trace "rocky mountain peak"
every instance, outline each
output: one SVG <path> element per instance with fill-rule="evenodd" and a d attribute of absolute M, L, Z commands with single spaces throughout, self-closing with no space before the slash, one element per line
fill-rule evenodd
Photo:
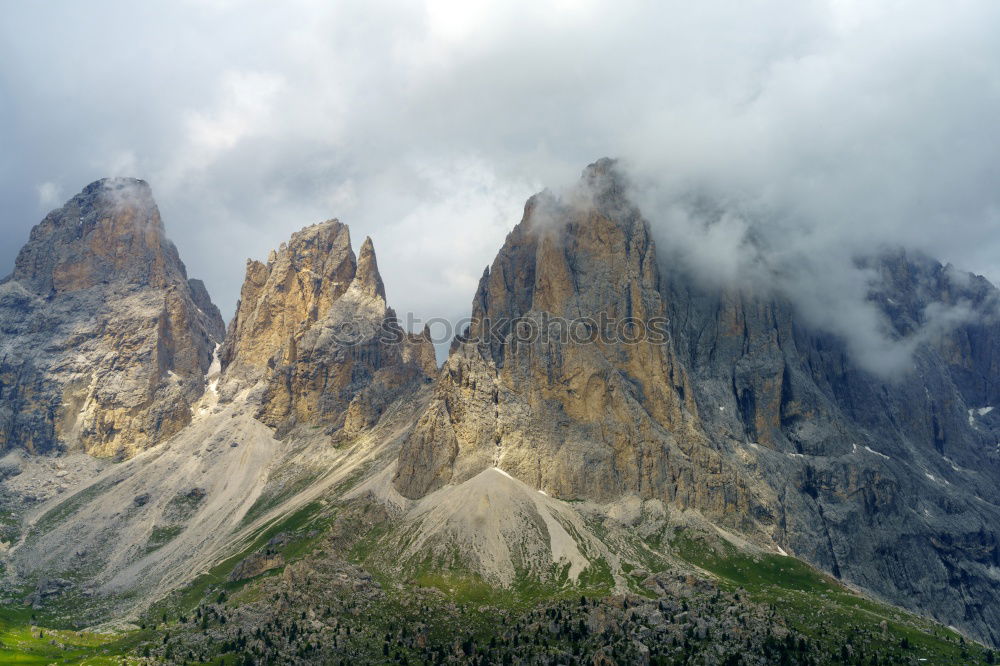
<path fill-rule="evenodd" d="M 554 497 L 609 502 L 635 497 L 698 513 L 764 544 L 772 543 L 848 581 L 917 610 L 932 610 L 995 642 L 1000 585 L 996 581 L 1000 463 L 997 290 L 984 281 L 907 252 L 870 258 L 865 265 L 877 277 L 869 298 L 881 307 L 901 340 L 912 340 L 912 382 L 885 381 L 852 362 L 843 340 L 810 326 L 790 303 L 772 294 L 709 286 L 657 253 L 647 222 L 628 198 L 628 187 L 612 160 L 600 160 L 585 169 L 575 189 L 535 194 L 482 278 L 473 300 L 473 321 L 466 336 L 459 336 L 435 384 L 432 398 L 400 449 L 393 485 L 406 498 L 424 498 L 445 487 L 460 486 L 492 466 Z M 666 336 L 631 339 L 615 324 L 630 320 L 663 323 Z M 568 342 L 559 327 L 592 323 L 599 335 Z M 972 597 L 991 601 L 967 605 Z"/>
<path fill-rule="evenodd" d="M 170 436 L 191 420 L 191 405 L 204 392 L 204 376 L 225 327 L 202 282 L 190 280 L 173 244 L 168 239 L 149 185 L 133 178 L 112 178 L 93 182 L 36 226 L 18 256 L 12 278 L 0 287 L 0 397 L 0 449 L 17 446 L 36 451 L 78 447 L 96 455 L 130 455 Z"/>
<path fill-rule="evenodd" d="M 372 297 L 379 298 L 385 301 L 385 292 L 383 282 L 379 273 L 373 242 L 370 237 L 366 237 L 359 251 L 357 270 L 355 281 L 361 290 Z"/>
<path fill-rule="evenodd" d="M 407 369 L 388 380 L 383 392 L 397 391 L 414 376 L 429 370 L 426 360 L 434 355 L 430 340 L 398 331 L 394 314 L 387 304 L 371 238 L 365 239 L 356 258 L 352 248 L 348 228 L 335 219 L 300 230 L 270 255 L 267 265 L 249 260 L 237 312 L 220 353 L 224 373 L 223 390 L 226 397 L 256 387 L 260 408 L 256 416 L 284 433 L 300 422 L 308 421 L 342 425 L 354 397 L 392 369 Z M 353 419 L 351 423 L 367 423 L 367 417 Z M 397 335 L 386 335 L 391 328 Z"/>
<path fill-rule="evenodd" d="M 32 230 L 29 240 L 17 257 L 12 278 L 36 293 L 45 294 L 84 290 L 102 284 L 115 282 L 143 287 L 163 287 L 186 280 L 186 272 L 175 247 L 165 236 L 163 224 L 149 185 L 141 180 L 129 178 L 113 178 L 95 181 L 60 208 L 53 211 Z"/>
<path fill-rule="evenodd" d="M 606 500 L 647 486 L 671 487 L 669 499 L 696 491 L 685 482 L 684 463 L 667 465 L 656 449 L 672 449 L 678 461 L 709 454 L 690 448 L 702 441 L 692 428 L 698 419 L 685 372 L 661 333 L 640 329 L 657 320 L 665 331 L 665 308 L 659 293 L 655 247 L 643 219 L 622 198 L 623 189 L 610 160 L 603 160 L 585 170 L 577 187 L 560 196 L 546 191 L 529 199 L 521 222 L 511 231 L 490 268 L 484 273 L 473 302 L 472 323 L 464 340 L 460 339 L 439 380 L 434 400 L 401 452 L 395 484 L 405 496 L 418 497 L 448 482 L 461 482 L 494 465 L 561 497 Z"/>

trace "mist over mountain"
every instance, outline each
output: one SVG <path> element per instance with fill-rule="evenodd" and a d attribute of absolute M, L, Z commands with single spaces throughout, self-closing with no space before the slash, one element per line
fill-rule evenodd
<path fill-rule="evenodd" d="M 641 609 L 658 628 L 627 644 L 619 624 L 555 631 L 565 644 L 520 648 L 525 630 L 469 629 L 458 662 L 479 654 L 506 661 L 517 655 L 558 663 L 585 650 L 594 660 L 609 651 L 625 662 L 720 651 L 757 664 L 794 652 L 803 664 L 836 646 L 879 660 L 912 650 L 900 631 L 921 638 L 923 658 L 991 659 L 1000 604 L 998 514 L 998 292 L 988 281 L 903 250 L 880 250 L 829 266 L 866 275 L 866 291 L 817 320 L 800 282 L 785 281 L 770 244 L 748 224 L 739 267 L 727 274 L 659 230 L 665 251 L 632 196 L 634 181 L 610 158 L 589 164 L 576 186 L 534 194 L 473 293 L 470 322 L 438 368 L 429 331 L 408 334 L 391 308 L 370 237 L 354 252 L 348 227 L 334 219 L 305 227 L 261 261 L 248 260 L 238 310 L 227 331 L 201 282 L 188 279 L 145 181 L 121 178 L 96 181 L 35 227 L 11 277 L 0 284 L 0 416 L 4 565 L 0 599 L 9 612 L 42 612 L 48 626 L 113 628 L 118 653 L 177 664 L 187 658 L 294 659 L 307 664 L 341 656 L 379 664 L 378 635 L 403 621 L 403 633 L 381 649 L 429 659 L 444 649 L 435 639 L 406 640 L 413 631 L 450 632 L 466 624 L 455 586 L 473 586 L 492 601 L 476 611 L 493 620 L 510 612 L 560 614 L 559 599 L 582 593 L 580 607 Z M 873 366 L 860 337 L 828 324 L 853 310 L 871 312 L 891 362 Z M 382 616 L 352 625 L 356 640 L 340 643 L 324 621 L 303 632 L 296 623 L 321 611 L 338 628 L 358 602 Z M 680 199 L 706 234 L 727 218 L 709 203 Z M 809 612 L 792 605 L 761 616 L 764 599 L 804 593 Z M 743 616 L 744 646 L 730 640 L 734 626 L 715 605 L 721 599 Z M 415 593 L 427 617 L 413 625 L 403 609 Z M 276 610 L 257 606 L 261 594 L 287 600 Z M 811 622 L 817 608 L 834 624 Z"/>
<path fill-rule="evenodd" d="M 985 0 L 945 8 L 934 2 L 876 3 L 847 1 L 662 2 L 456 3 L 320 2 L 297 0 L 280 8 L 257 2 L 105 3 L 97 10 L 66 1 L 45 9 L 28 4 L 8 8 L 0 39 L 0 109 L 2 230 L 9 242 L 0 249 L 0 265 L 10 266 L 31 225 L 87 182 L 113 175 L 141 177 L 156 185 L 160 207 L 173 222 L 175 239 L 192 272 L 203 276 L 227 319 L 234 313 L 241 282 L 228 267 L 265 254 L 307 221 L 337 217 L 380 246 L 391 303 L 421 319 L 464 317 L 467 297 L 528 196 L 543 187 L 573 184 L 580 167 L 603 155 L 623 158 L 636 179 L 655 183 L 664 210 L 639 202 L 654 228 L 678 224 L 670 212 L 679 193 L 703 195 L 748 214 L 786 242 L 779 250 L 812 256 L 832 246 L 839 264 L 855 250 L 884 245 L 909 247 L 998 281 L 997 132 L 998 7 Z M 857 300 L 859 280 L 840 271 L 818 294 Z M 706 256 L 736 245 L 742 221 L 732 234 L 717 232 L 699 246 Z"/>

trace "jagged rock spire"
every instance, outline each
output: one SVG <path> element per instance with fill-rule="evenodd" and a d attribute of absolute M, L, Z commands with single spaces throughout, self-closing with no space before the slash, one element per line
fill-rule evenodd
<path fill-rule="evenodd" d="M 385 292 L 383 282 L 379 272 L 373 244 L 371 237 L 366 237 L 359 251 L 357 270 L 355 277 L 355 281 L 360 289 L 368 295 L 385 300 Z"/>
<path fill-rule="evenodd" d="M 276 363 L 282 362 L 303 332 L 326 314 L 333 305 L 348 289 L 356 274 L 357 262 L 353 251 L 348 228 L 337 220 L 333 219 L 301 229 L 276 251 L 271 252 L 266 264 L 248 259 L 245 278 L 236 312 L 220 354 L 223 370 L 233 369 L 228 373 L 254 377 Z"/>
<path fill-rule="evenodd" d="M 250 260 L 238 308 L 220 355 L 224 371 L 223 394 L 229 397 L 254 386 L 262 388 L 258 418 L 285 434 L 299 422 L 324 423 L 334 432 L 346 423 L 351 430 L 373 424 L 381 408 L 355 403 L 348 414 L 353 399 L 378 381 L 387 383 L 380 395 L 399 390 L 416 376 L 433 371 L 433 349 L 429 340 L 398 331 L 396 335 L 385 334 L 394 325 L 395 315 L 386 303 L 384 289 L 371 239 L 366 237 L 356 258 L 351 247 L 349 229 L 335 219 L 298 231 L 271 256 L 266 264 Z"/>

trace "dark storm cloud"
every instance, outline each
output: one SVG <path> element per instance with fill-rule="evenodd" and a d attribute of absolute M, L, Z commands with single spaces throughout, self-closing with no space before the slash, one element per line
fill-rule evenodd
<path fill-rule="evenodd" d="M 822 312 L 843 309 L 845 316 L 819 323 L 853 336 L 861 357 L 883 343 L 859 299 L 864 280 L 845 267 L 851 252 L 884 243 L 910 245 L 994 279 L 1000 277 L 1000 209 L 997 191 L 1000 138 L 1000 5 L 987 0 L 952 2 L 620 2 L 243 2 L 7 3 L 0 31 L 0 138 L 1 264 L 8 268 L 32 224 L 92 180 L 107 175 L 133 175 L 150 181 L 168 229 L 193 275 L 203 277 L 226 315 L 234 309 L 245 257 L 262 257 L 295 229 L 334 216 L 351 226 L 356 245 L 365 234 L 373 236 L 392 305 L 421 317 L 465 315 L 478 277 L 518 217 L 525 197 L 542 186 L 570 182 L 585 164 L 603 155 L 621 156 L 630 167 L 661 246 L 675 244 L 710 279 L 735 280 L 753 273 L 745 246 L 749 210 L 769 212 L 772 259 L 792 266 L 811 255 L 823 263 L 800 300 Z M 734 205 L 723 224 L 707 230 L 676 204 L 678 195 L 702 191 Z"/>

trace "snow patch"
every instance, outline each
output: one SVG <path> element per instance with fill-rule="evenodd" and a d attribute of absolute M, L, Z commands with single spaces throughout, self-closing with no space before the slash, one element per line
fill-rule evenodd
<path fill-rule="evenodd" d="M 965 470 L 959 466 L 946 456 L 942 457 L 951 467 L 954 471 L 959 472 L 964 472 Z"/>
<path fill-rule="evenodd" d="M 218 395 L 218 390 L 219 376 L 221 372 L 221 362 L 219 355 L 220 344 L 216 344 L 214 348 L 211 363 L 205 375 L 206 381 L 208 381 L 208 391 L 214 395 Z"/>
<path fill-rule="evenodd" d="M 890 460 L 890 456 L 884 454 L 874 450 L 867 446 L 864 446 L 865 450 L 873 454 L 881 457 L 887 460 Z"/>
<path fill-rule="evenodd" d="M 975 421 L 975 416 L 984 416 L 992 412 L 994 408 L 993 406 L 983 406 L 985 407 L 975 408 L 967 410 L 969 424 L 970 426 L 974 425 Z"/>

